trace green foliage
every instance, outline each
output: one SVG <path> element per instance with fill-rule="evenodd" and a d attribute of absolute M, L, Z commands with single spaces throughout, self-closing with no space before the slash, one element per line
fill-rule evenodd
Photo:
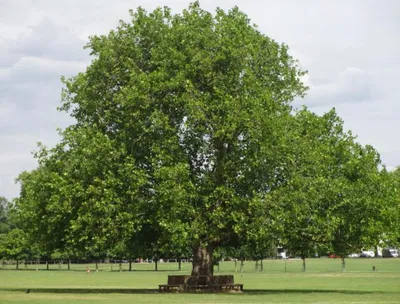
<path fill-rule="evenodd" d="M 11 213 L 12 208 L 12 204 L 4 197 L 0 197 L 0 235 L 6 233 L 13 228 L 14 228 L 14 225 Z"/>
<path fill-rule="evenodd" d="M 0 256 L 6 259 L 15 260 L 23 260 L 29 256 L 29 248 L 27 245 L 27 241 L 25 233 L 20 229 L 13 229 L 3 236 L 0 244 Z"/>
<path fill-rule="evenodd" d="M 381 212 L 382 218 L 381 224 L 385 227 L 385 232 L 383 238 L 382 237 L 383 242 L 390 246 L 395 247 L 400 245 L 400 220 L 399 222 L 400 214 L 400 167 L 398 167 L 390 173 L 385 170 L 381 172 L 383 178 L 381 185 L 382 193 L 387 204 L 385 204 Z"/>

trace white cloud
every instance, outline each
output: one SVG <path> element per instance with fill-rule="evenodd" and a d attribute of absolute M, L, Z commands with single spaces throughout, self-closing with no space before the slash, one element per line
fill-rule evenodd
<path fill-rule="evenodd" d="M 306 83 L 310 88 L 309 94 L 304 101 L 305 104 L 311 107 L 329 105 L 336 105 L 342 103 L 357 103 L 371 101 L 373 97 L 374 84 L 370 76 L 366 72 L 361 69 L 353 67 L 350 67 L 339 73 L 335 79 L 328 83 L 316 84 L 312 83 L 311 78 L 306 79 Z"/>
<path fill-rule="evenodd" d="M 86 64 L 83 62 L 74 62 L 54 60 L 50 58 L 28 57 L 22 57 L 10 70 L 8 74 L 9 78 L 8 81 L 10 81 L 14 84 L 24 83 L 25 84 L 33 82 L 41 82 L 45 80 L 54 81 L 59 81 L 62 75 L 60 74 L 61 70 L 64 76 L 71 76 L 76 74 L 82 71 L 86 68 Z"/>

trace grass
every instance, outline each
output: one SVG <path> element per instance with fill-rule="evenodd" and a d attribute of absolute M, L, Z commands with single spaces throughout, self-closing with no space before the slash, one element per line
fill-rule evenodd
<path fill-rule="evenodd" d="M 58 265 L 51 265 L 51 271 L 40 270 L 35 272 L 35 266 L 28 266 L 29 270 L 0 270 L 0 303 L 69 303 L 73 302 L 90 303 L 227 303 L 390 303 L 400 303 L 400 259 L 348 259 L 346 272 L 341 271 L 340 260 L 324 259 L 308 259 L 306 273 L 301 273 L 301 261 L 297 260 L 282 261 L 274 260 L 264 261 L 264 272 L 255 272 L 254 262 L 245 262 L 243 272 L 236 272 L 235 262 L 221 262 L 219 274 L 235 274 L 235 282 L 244 284 L 245 292 L 241 294 L 158 294 L 156 285 L 166 283 L 168 274 L 189 274 L 191 266 L 188 262 L 182 264 L 182 271 L 178 272 L 176 263 L 160 263 L 158 272 L 152 271 L 155 264 L 134 264 L 134 272 L 125 271 L 128 265 L 123 265 L 123 272 L 117 271 L 119 265 L 114 265 L 112 272 L 109 264 L 101 264 L 98 272 L 85 273 L 86 265 L 72 265 L 72 271 L 58 271 Z M 31 289 L 30 294 L 25 294 L 25 289 Z M 372 272 L 372 266 L 376 267 L 377 271 Z M 67 265 L 61 265 L 64 270 Z M 95 265 L 89 265 L 92 270 Z"/>

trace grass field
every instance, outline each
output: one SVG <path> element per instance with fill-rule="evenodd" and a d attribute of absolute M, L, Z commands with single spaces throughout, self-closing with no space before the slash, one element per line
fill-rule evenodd
<path fill-rule="evenodd" d="M 94 265 L 88 265 L 93 270 L 87 275 L 85 271 L 87 264 L 72 265 L 72 271 L 66 271 L 66 265 L 62 265 L 63 271 L 59 271 L 58 265 L 51 265 L 50 271 L 46 271 L 43 264 L 39 271 L 35 271 L 35 265 L 28 266 L 29 270 L 0 270 L 0 303 L 156 303 L 400 303 L 400 259 L 348 259 L 346 272 L 341 271 L 340 260 L 324 259 L 308 259 L 306 273 L 301 273 L 301 260 L 264 260 L 264 272 L 255 272 L 254 262 L 245 262 L 243 272 L 236 271 L 234 262 L 221 262 L 219 274 L 235 274 L 235 282 L 244 284 L 245 293 L 238 294 L 158 294 L 156 285 L 166 283 L 168 274 L 189 274 L 191 266 L 188 262 L 182 264 L 182 271 L 178 271 L 177 263 L 160 263 L 158 272 L 152 271 L 155 264 L 133 264 L 134 271 L 130 272 L 126 271 L 128 265 L 123 265 L 123 272 L 118 271 L 118 265 L 113 265 L 113 271 L 110 264 L 100 264 L 99 272 L 94 272 Z M 24 293 L 28 289 L 32 291 L 28 294 Z M 377 271 L 371 271 L 374 265 Z"/>

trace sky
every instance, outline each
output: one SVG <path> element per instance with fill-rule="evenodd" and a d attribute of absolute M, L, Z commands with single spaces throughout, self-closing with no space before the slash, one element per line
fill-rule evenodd
<path fill-rule="evenodd" d="M 295 106 L 307 105 L 314 112 L 321 114 L 334 107 L 345 122 L 345 127 L 358 137 L 359 143 L 372 145 L 380 153 L 383 163 L 391 170 L 400 164 L 400 141 L 397 133 L 400 129 L 400 104 L 398 99 L 400 87 L 400 0 L 338 0 L 334 1 L 312 0 L 245 0 L 204 0 L 199 2 L 204 10 L 214 11 L 217 6 L 226 10 L 237 5 L 256 24 L 261 32 L 279 42 L 288 44 L 292 56 L 298 59 L 302 69 L 309 71 L 304 81 L 310 88 L 306 99 L 295 101 Z M 187 7 L 191 1 L 175 0 L 92 0 L 71 0 L 65 1 L 43 0 L 0 0 L 0 195 L 10 199 L 19 196 L 19 186 L 14 180 L 22 171 L 34 169 L 37 165 L 32 153 L 40 142 L 49 147 L 54 146 L 60 139 L 56 128 L 64 128 L 73 122 L 66 112 L 57 112 L 62 87 L 61 76 L 73 76 L 85 70 L 91 61 L 88 51 L 83 49 L 89 36 L 106 34 L 117 26 L 119 20 L 129 21 L 129 9 L 135 9 L 140 6 L 150 11 L 159 6 L 168 6 L 176 13 Z"/>

